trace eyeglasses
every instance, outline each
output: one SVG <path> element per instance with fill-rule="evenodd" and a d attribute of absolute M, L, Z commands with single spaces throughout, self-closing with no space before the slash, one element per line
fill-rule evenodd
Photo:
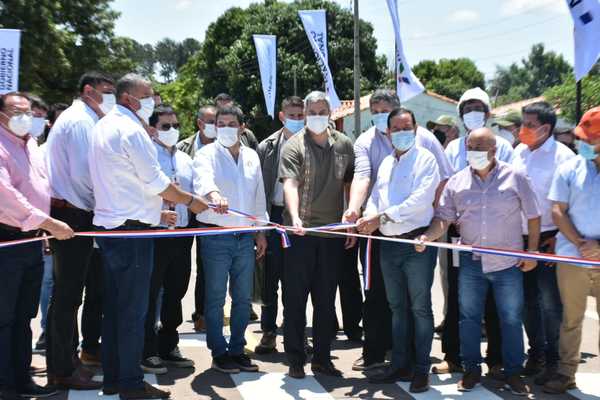
<path fill-rule="evenodd" d="M 164 123 L 159 126 L 160 130 L 165 131 L 169 130 L 172 126 L 174 129 L 178 129 L 180 128 L 180 124 L 178 123 L 174 123 L 172 124 L 168 123 Z"/>
<path fill-rule="evenodd" d="M 19 117 L 24 116 L 24 115 L 29 117 L 33 117 L 33 113 L 31 111 L 25 112 L 16 111 L 12 111 L 12 115 L 16 117 Z"/>

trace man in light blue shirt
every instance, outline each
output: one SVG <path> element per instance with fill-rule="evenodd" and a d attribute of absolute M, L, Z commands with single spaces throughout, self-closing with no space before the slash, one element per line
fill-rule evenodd
<path fill-rule="evenodd" d="M 556 254 L 592 260 L 600 260 L 600 209 L 597 204 L 600 197 L 600 107 L 596 107 L 585 114 L 575 132 L 580 140 L 578 145 L 579 155 L 560 166 L 556 171 L 548 197 L 553 202 L 553 219 L 560 232 L 557 237 Z M 560 360 L 557 374 L 544 385 L 544 391 L 550 393 L 562 393 L 575 387 L 575 376 L 580 360 L 580 350 L 582 327 L 589 293 L 596 297 L 596 301 L 600 304 L 600 270 L 559 262 L 557 269 L 557 279 L 563 307 L 563 317 L 560 330 L 559 351 Z"/>
<path fill-rule="evenodd" d="M 467 135 L 454 140 L 447 145 L 445 152 L 455 172 L 458 172 L 468 166 L 467 155 L 467 137 L 471 131 L 485 126 L 490 117 L 490 99 L 487 93 L 479 88 L 474 88 L 466 91 L 461 97 L 457 106 L 457 110 L 466 130 Z M 496 136 L 496 145 L 497 151 L 496 156 L 499 161 L 511 163 L 513 158 L 513 149 L 511 144 L 504 138 Z"/>
<path fill-rule="evenodd" d="M 194 361 L 182 356 L 177 346 L 179 339 L 177 329 L 183 321 L 181 301 L 187 290 L 191 272 L 191 250 L 194 237 L 178 237 L 174 238 L 154 238 L 154 267 L 151 278 L 148 311 L 146 317 L 144 355 L 141 365 L 145 373 L 163 374 L 167 372 L 167 366 L 182 368 L 190 368 L 194 366 Z M 158 135 L 154 143 L 162 172 L 184 191 L 193 192 L 193 161 L 187 154 L 179 150 L 175 146 L 179 138 L 179 125 L 175 111 L 170 106 L 162 105 L 155 109 L 149 121 L 151 126 L 157 129 Z M 164 218 L 161 224 L 162 229 L 186 228 L 189 223 L 189 211 L 185 205 L 163 201 Z M 163 289 L 160 313 L 161 329 L 155 331 L 156 314 L 161 288 Z"/>

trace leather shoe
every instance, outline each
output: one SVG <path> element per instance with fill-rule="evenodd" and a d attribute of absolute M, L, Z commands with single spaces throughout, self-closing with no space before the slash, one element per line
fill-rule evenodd
<path fill-rule="evenodd" d="M 58 388 L 65 390 L 71 389 L 72 390 L 94 390 L 101 389 L 103 385 L 102 382 L 95 381 L 84 371 L 80 367 L 74 371 L 72 375 L 68 377 L 62 377 L 54 376 L 51 378 L 49 378 L 49 383 L 56 386 Z"/>
<path fill-rule="evenodd" d="M 425 373 L 415 373 L 410 385 L 409 390 L 412 393 L 419 393 L 426 392 L 429 388 L 429 374 Z"/>
<path fill-rule="evenodd" d="M 342 377 L 342 373 L 340 370 L 336 369 L 332 362 L 326 363 L 328 364 L 323 364 L 315 362 L 311 362 L 311 369 L 313 373 L 317 373 L 329 376 L 340 377 Z"/>
<path fill-rule="evenodd" d="M 407 382 L 411 382 L 413 378 L 413 374 L 409 369 L 403 368 L 394 369 L 390 367 L 382 374 L 373 376 L 369 378 L 369 382 L 377 384 L 395 383 L 398 381 Z"/>
<path fill-rule="evenodd" d="M 305 374 L 304 367 L 300 365 L 293 365 L 289 367 L 288 376 L 295 379 L 303 379 L 305 378 Z"/>
<path fill-rule="evenodd" d="M 144 387 L 140 389 L 128 390 L 119 390 L 119 396 L 120 400 L 128 400 L 151 399 L 166 399 L 170 397 L 170 392 L 161 390 L 153 386 L 146 382 L 144 382 Z"/>

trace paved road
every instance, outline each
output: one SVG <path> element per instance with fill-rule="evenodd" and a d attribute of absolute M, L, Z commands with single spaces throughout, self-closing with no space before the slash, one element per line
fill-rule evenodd
<path fill-rule="evenodd" d="M 445 399 L 488 400 L 518 398 L 500 388 L 499 382 L 484 377 L 483 385 L 470 393 L 462 393 L 455 391 L 459 375 L 431 375 L 432 390 L 418 395 L 409 395 L 408 384 L 370 385 L 363 374 L 351 370 L 352 363 L 361 355 L 361 348 L 345 340 L 345 336 L 341 332 L 333 345 L 334 364 L 344 372 L 344 378 L 335 378 L 310 375 L 310 368 L 306 368 L 307 378 L 303 380 L 290 379 L 285 375 L 287 371 L 281 336 L 277 337 L 279 353 L 266 356 L 254 357 L 260 367 L 261 373 L 245 373 L 229 376 L 210 370 L 211 357 L 206 345 L 205 336 L 194 332 L 191 321 L 186 321 L 180 329 L 180 346 L 183 353 L 195 361 L 196 369 L 172 369 L 168 374 L 159 376 L 147 375 L 148 380 L 170 390 L 175 400 L 192 399 L 263 400 L 296 399 L 343 399 L 352 398 L 375 399 L 421 399 L 432 400 Z M 595 304 L 590 299 L 586 315 L 582 348 L 583 359 L 578 376 L 579 389 L 562 396 L 546 396 L 534 385 L 536 399 L 600 399 L 600 360 L 598 356 L 599 322 Z M 82 400 L 107 399 L 96 392 L 70 391 L 61 394 L 54 399 Z M 443 302 L 439 280 L 436 275 L 433 292 L 435 322 L 441 321 Z M 248 349 L 253 349 L 260 338 L 260 325 L 252 322 L 247 331 Z M 193 288 L 194 276 L 191 277 L 190 289 L 184 301 L 184 315 L 189 318 L 193 310 Z M 436 337 L 433 344 L 432 358 L 435 363 L 442 357 L 440 338 Z M 33 365 L 45 366 L 44 356 L 34 355 Z M 39 319 L 33 323 L 35 339 L 39 334 Z M 312 313 L 309 308 L 306 319 L 310 322 Z M 283 320 L 280 309 L 279 321 Z"/>

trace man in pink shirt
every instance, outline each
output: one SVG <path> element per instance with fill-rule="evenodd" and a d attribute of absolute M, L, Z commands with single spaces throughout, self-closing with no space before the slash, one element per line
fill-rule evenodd
<path fill-rule="evenodd" d="M 0 211 L 0 242 L 36 237 L 43 229 L 61 241 L 73 237 L 73 230 L 62 222 L 49 217 L 50 205 L 50 190 L 41 153 L 36 142 L 29 133 L 32 123 L 31 103 L 25 95 L 15 92 L 0 96 L 0 197 L 2 204 Z M 36 316 L 43 272 L 42 241 L 22 245 L 0 248 L 0 393 L 3 400 L 12 400 L 21 397 L 45 397 L 55 394 L 56 390 L 34 384 L 29 372 L 32 354 L 32 335 L 29 322 Z"/>

